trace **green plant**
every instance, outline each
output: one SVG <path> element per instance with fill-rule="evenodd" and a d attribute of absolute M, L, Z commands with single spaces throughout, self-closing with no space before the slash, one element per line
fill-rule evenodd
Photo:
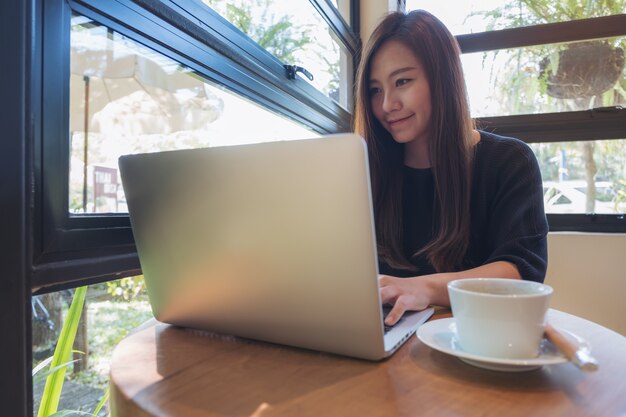
<path fill-rule="evenodd" d="M 554 78 L 558 70 L 563 51 L 574 48 L 578 50 L 582 60 L 587 59 L 587 64 L 577 66 L 576 71 L 587 71 L 594 67 L 604 68 L 608 66 L 606 59 L 592 59 L 589 51 L 598 53 L 602 50 L 621 50 L 619 54 L 626 50 L 626 36 L 593 41 L 580 42 L 531 46 L 522 49 L 497 51 L 493 54 L 485 53 L 483 57 L 484 65 L 491 55 L 494 63 L 499 56 L 504 64 L 493 73 L 493 86 L 503 104 L 502 113 L 527 114 L 543 112 L 585 110 L 592 107 L 620 105 L 626 98 L 626 77 L 623 68 L 618 68 L 617 73 L 622 75 L 610 85 L 602 89 L 602 93 L 577 97 L 569 96 L 550 95 L 547 90 L 560 88 L 550 84 L 558 82 Z M 472 12 L 468 17 L 481 16 L 487 20 L 487 30 L 510 28 L 583 19 L 624 13 L 626 6 L 626 0 L 582 0 L 574 1 L 530 0 L 508 1 L 493 10 Z M 589 81 L 585 81 L 582 87 L 586 88 L 597 79 L 607 81 L 602 77 L 591 77 Z M 575 71 L 570 70 L 571 75 L 578 75 Z"/>
<path fill-rule="evenodd" d="M 139 276 L 127 277 L 114 281 L 110 281 L 106 283 L 108 293 L 116 300 L 120 300 L 127 301 L 135 299 L 141 293 L 146 291 L 143 275 Z"/>
<path fill-rule="evenodd" d="M 227 2 L 212 0 L 204 0 L 205 4 L 216 10 L 232 24 L 281 61 L 287 63 L 297 62 L 294 53 L 305 48 L 315 41 L 310 33 L 312 29 L 310 25 L 295 26 L 289 16 L 283 16 L 277 19 L 275 15 L 275 7 L 272 0 L 265 0 L 254 3 L 245 1 Z"/>
<path fill-rule="evenodd" d="M 620 36 L 603 39 L 588 39 L 583 41 L 540 45 L 483 53 L 483 70 L 489 69 L 487 64 L 491 61 L 491 84 L 494 100 L 501 107 L 494 112 L 499 115 L 528 114 L 580 111 L 598 107 L 624 106 L 626 99 L 626 73 L 624 69 L 624 52 L 626 48 L 626 37 Z M 534 145 L 540 163 L 544 180 L 583 179 L 587 181 L 587 212 L 593 212 L 596 198 L 595 183 L 599 179 L 612 181 L 617 188 L 617 195 L 619 199 L 619 183 L 624 179 L 623 158 L 626 140 L 579 142 Z M 486 30 L 514 28 L 551 23 L 564 22 L 621 14 L 626 10 L 626 0 L 518 0 L 504 2 L 501 6 L 487 11 L 474 11 L 468 17 L 482 16 L 487 21 Z M 621 213 L 618 200 L 615 207 L 616 213 Z"/>
<path fill-rule="evenodd" d="M 301 60 L 308 60 L 307 55 L 313 57 L 326 65 L 320 67 L 321 72 L 325 72 L 329 77 L 328 83 L 321 88 L 324 93 L 332 97 L 338 95 L 341 76 L 341 68 L 338 59 L 341 53 L 338 45 L 335 41 L 328 43 L 319 41 L 320 24 L 326 25 L 320 17 L 311 16 L 307 23 L 299 23 L 297 18 L 289 14 L 283 14 L 282 5 L 274 4 L 274 0 L 258 0 L 254 2 L 239 0 L 227 2 L 220 0 L 202 0 L 205 4 L 213 9 L 254 41 L 260 46 L 285 64 L 307 64 Z M 334 36 L 331 29 L 327 28 L 331 38 Z"/>
<path fill-rule="evenodd" d="M 625 203 L 626 201 L 626 180 L 622 179 L 615 184 L 615 198 L 614 202 L 616 211 L 620 210 L 619 209 L 619 205 Z"/>
<path fill-rule="evenodd" d="M 33 380 L 36 381 L 45 378 L 46 381 L 38 412 L 37 417 L 62 417 L 77 414 L 90 414 L 82 412 L 69 410 L 58 411 L 58 408 L 67 368 L 67 367 L 76 360 L 70 360 L 71 354 L 76 351 L 72 349 L 76 335 L 86 295 L 87 287 L 81 287 L 76 289 L 59 337 L 53 356 L 45 360 L 33 369 Z M 99 412 L 108 399 L 108 389 L 91 415 L 95 417 Z M 39 373 L 49 365 L 50 367 L 43 374 Z"/>

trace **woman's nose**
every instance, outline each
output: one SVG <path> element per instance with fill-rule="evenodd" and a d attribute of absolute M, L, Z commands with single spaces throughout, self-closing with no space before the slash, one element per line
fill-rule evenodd
<path fill-rule="evenodd" d="M 393 91 L 389 92 L 385 92 L 384 95 L 383 99 L 382 108 L 384 112 L 388 113 L 395 110 L 398 110 L 401 106 L 397 96 Z"/>

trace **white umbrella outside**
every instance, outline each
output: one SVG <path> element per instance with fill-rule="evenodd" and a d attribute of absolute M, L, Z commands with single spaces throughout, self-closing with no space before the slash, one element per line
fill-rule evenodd
<path fill-rule="evenodd" d="M 128 46 L 124 37 L 112 38 L 118 34 L 100 31 L 93 32 L 86 30 L 71 32 L 70 70 L 70 131 L 84 133 L 83 174 L 83 209 L 86 213 L 87 199 L 87 171 L 90 133 L 100 133 L 116 140 L 144 135 L 165 134 L 202 129 L 219 117 L 223 106 L 220 100 L 207 91 L 203 80 L 182 68 L 172 61 L 136 45 Z"/>

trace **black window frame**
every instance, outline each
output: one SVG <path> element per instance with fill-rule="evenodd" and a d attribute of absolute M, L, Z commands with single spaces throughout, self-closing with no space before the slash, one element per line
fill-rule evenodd
<path fill-rule="evenodd" d="M 0 7 L 0 50 L 2 54 L 2 63 L 0 67 L 2 99 L 0 106 L 0 124 L 2 128 L 2 139 L 0 143 L 0 188 L 2 195 L 0 206 L 0 332 L 3 336 L 0 359 L 3 371 L 0 380 L 0 394 L 3 415 L 23 417 L 32 415 L 32 389 L 31 374 L 32 354 L 31 350 L 30 255 L 32 205 L 30 175 L 32 155 L 32 143 L 26 139 L 33 135 L 30 113 L 31 100 L 33 90 L 29 76 L 33 59 L 32 34 L 28 23 L 36 12 L 29 1 L 1 2 Z"/>
<path fill-rule="evenodd" d="M 351 130 L 352 114 L 299 77 L 288 79 L 282 63 L 242 33 L 218 14 L 197 0 L 112 0 L 105 2 L 94 0 L 33 0 L 41 10 L 42 20 L 35 25 L 41 33 L 34 40 L 34 50 L 41 52 L 41 64 L 33 70 L 34 80 L 41 79 L 41 112 L 35 116 L 35 125 L 42 126 L 34 140 L 34 224 L 32 284 L 36 294 L 105 281 L 141 273 L 127 214 L 87 215 L 71 215 L 68 208 L 69 140 L 69 51 L 70 21 L 72 13 L 78 13 L 177 61 L 215 82 L 269 109 L 287 116 L 322 134 L 342 132 Z M 327 0 L 310 0 L 356 61 L 360 47 L 358 36 L 351 25 L 345 22 L 335 7 Z M 352 0 L 353 10 L 358 10 L 357 1 Z"/>
<path fill-rule="evenodd" d="M 124 7 L 134 11 L 142 1 L 118 1 L 27 0 L 15 2 L 0 2 L 0 48 L 3 60 L 1 68 L 3 99 L 0 120 L 3 130 L 3 139 L 0 143 L 0 179 L 3 192 L 0 221 L 0 245 L 2 256 L 0 264 L 0 331 L 5 337 L 1 348 L 3 371 L 0 386 L 4 414 L 19 417 L 33 416 L 31 309 L 31 297 L 37 294 L 109 280 L 140 272 L 127 215 L 71 217 L 67 209 L 67 191 L 68 159 L 69 93 L 65 78 L 69 76 L 69 30 L 71 11 L 75 10 L 114 28 L 125 28 L 121 33 L 128 34 L 134 30 L 124 18 L 124 13 L 103 14 L 101 8 Z M 295 115 L 304 123 L 323 133 L 349 129 L 351 116 L 325 98 L 318 100 L 309 100 Z M 287 109 L 303 95 L 321 97 L 321 93 L 309 91 L 301 79 L 286 81 L 265 68 L 265 88 L 279 87 L 280 93 L 273 104 L 275 110 Z M 343 34 L 339 38 L 357 40 L 358 25 L 348 26 L 341 18 L 330 13 L 328 0 L 310 0 L 326 11 L 326 20 L 331 19 Z M 256 75 L 250 71 L 243 71 L 237 75 L 245 80 L 237 91 L 254 99 L 263 93 L 249 88 Z M 157 27 L 166 22 L 158 18 L 148 19 L 146 11 L 145 20 Z M 351 0 L 351 16 L 358 16 L 358 1 Z M 273 77 L 277 80 L 274 84 L 266 81 Z M 193 25 L 187 28 L 194 33 Z"/>
<path fill-rule="evenodd" d="M 479 128 L 502 135 L 516 137 L 528 143 L 626 139 L 626 109 L 619 106 L 605 108 L 601 107 L 584 111 L 532 114 L 475 118 Z M 580 41 L 620 36 L 626 36 L 626 14 L 617 15 L 497 30 L 455 36 L 463 53 L 472 53 L 537 45 Z M 550 231 L 565 231 L 619 233 L 626 233 L 626 216 L 622 214 L 609 215 L 589 214 L 552 214 L 547 214 Z"/>

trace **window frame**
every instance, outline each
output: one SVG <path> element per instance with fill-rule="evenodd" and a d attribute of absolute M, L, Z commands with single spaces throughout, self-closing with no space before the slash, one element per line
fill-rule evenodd
<path fill-rule="evenodd" d="M 563 43 L 619 36 L 625 35 L 626 14 L 599 17 L 521 27 L 488 31 L 470 34 L 455 35 L 463 53 L 481 52 L 502 49 L 557 43 Z"/>
<path fill-rule="evenodd" d="M 13 416 L 26 417 L 33 415 L 31 301 L 33 295 L 115 279 L 140 272 L 128 216 L 123 214 L 72 217 L 68 211 L 69 133 L 69 28 L 72 9 L 78 11 L 115 29 L 125 27 L 124 35 L 133 30 L 122 17 L 123 13 L 104 15 L 99 7 L 124 7 L 136 11 L 138 0 L 133 3 L 115 0 L 111 2 L 59 0 L 29 0 L 0 3 L 1 38 L 0 47 L 8 64 L 0 68 L 7 98 L 0 113 L 5 139 L 0 144 L 0 168 L 5 194 L 0 241 L 4 256 L 0 266 L 0 282 L 4 291 L 0 291 L 0 329 L 4 335 L 12 335 L 3 344 L 3 369 L 2 386 L 5 412 Z M 307 89 L 302 80 L 285 81 L 266 68 L 266 75 L 258 85 L 268 89 L 276 85 L 266 81 L 276 76 L 281 91 L 273 105 L 284 114 L 301 95 L 310 97 L 297 114 L 301 121 L 324 134 L 349 128 L 352 117 L 328 98 L 320 99 L 321 93 Z M 238 71 L 235 66 L 224 65 L 222 76 L 240 87 L 246 96 L 254 100 L 263 96 L 263 91 L 256 91 L 248 85 L 255 79 L 252 72 Z M 151 20 L 144 14 L 145 20 L 157 27 L 164 22 L 158 18 Z M 343 38 L 355 32 L 342 23 Z M 352 10 L 358 10 L 358 0 L 351 0 Z M 242 85 L 232 74 L 246 80 Z M 157 42 L 145 36 L 145 42 Z"/>
<path fill-rule="evenodd" d="M 584 111 L 530 114 L 476 118 L 476 123 L 479 128 L 501 135 L 516 137 L 528 143 L 543 143 L 622 139 L 626 139 L 626 109 L 619 106 L 594 108 Z M 546 44 L 580 41 L 620 36 L 626 36 L 626 14 L 617 15 L 497 30 L 470 34 L 461 34 L 456 37 L 463 54 Z M 551 214 L 547 214 L 550 231 L 566 231 L 620 233 L 626 233 L 626 216 L 622 214 L 609 215 L 587 214 Z"/>
<path fill-rule="evenodd" d="M 72 11 L 83 15 L 189 67 L 211 80 L 271 110 L 289 117 L 322 134 L 348 131 L 351 127 L 351 114 L 301 78 L 288 80 L 282 63 L 244 35 L 226 20 L 197 0 L 112 0 L 105 2 L 94 0 L 33 0 L 42 8 L 42 21 L 37 24 L 41 32 L 34 49 L 41 54 L 41 67 L 34 71 L 34 80 L 41 79 L 41 112 L 35 116 L 35 124 L 41 126 L 40 134 L 35 137 L 34 192 L 34 239 L 32 287 L 36 290 L 36 294 L 105 281 L 141 273 L 127 214 L 73 215 L 69 213 L 68 191 L 69 157 L 69 52 L 70 22 Z M 338 10 L 326 0 L 311 0 L 323 17 L 356 60 L 358 37 L 340 15 Z"/>
<path fill-rule="evenodd" d="M 0 7 L 0 49 L 3 55 L 3 64 L 0 68 L 3 97 L 0 114 L 0 123 L 3 128 L 3 138 L 0 142 L 0 181 L 3 194 L 0 222 L 0 250 L 2 257 L 0 264 L 0 333 L 4 335 L 0 362 L 3 370 L 0 380 L 3 414 L 20 417 L 31 416 L 33 405 L 31 372 L 32 368 L 30 265 L 32 218 L 32 186 L 30 176 L 33 156 L 31 138 L 34 132 L 31 108 L 36 90 L 31 83 L 30 72 L 34 59 L 32 44 L 34 36 L 28 24 L 38 11 L 30 2 L 1 2 Z"/>

